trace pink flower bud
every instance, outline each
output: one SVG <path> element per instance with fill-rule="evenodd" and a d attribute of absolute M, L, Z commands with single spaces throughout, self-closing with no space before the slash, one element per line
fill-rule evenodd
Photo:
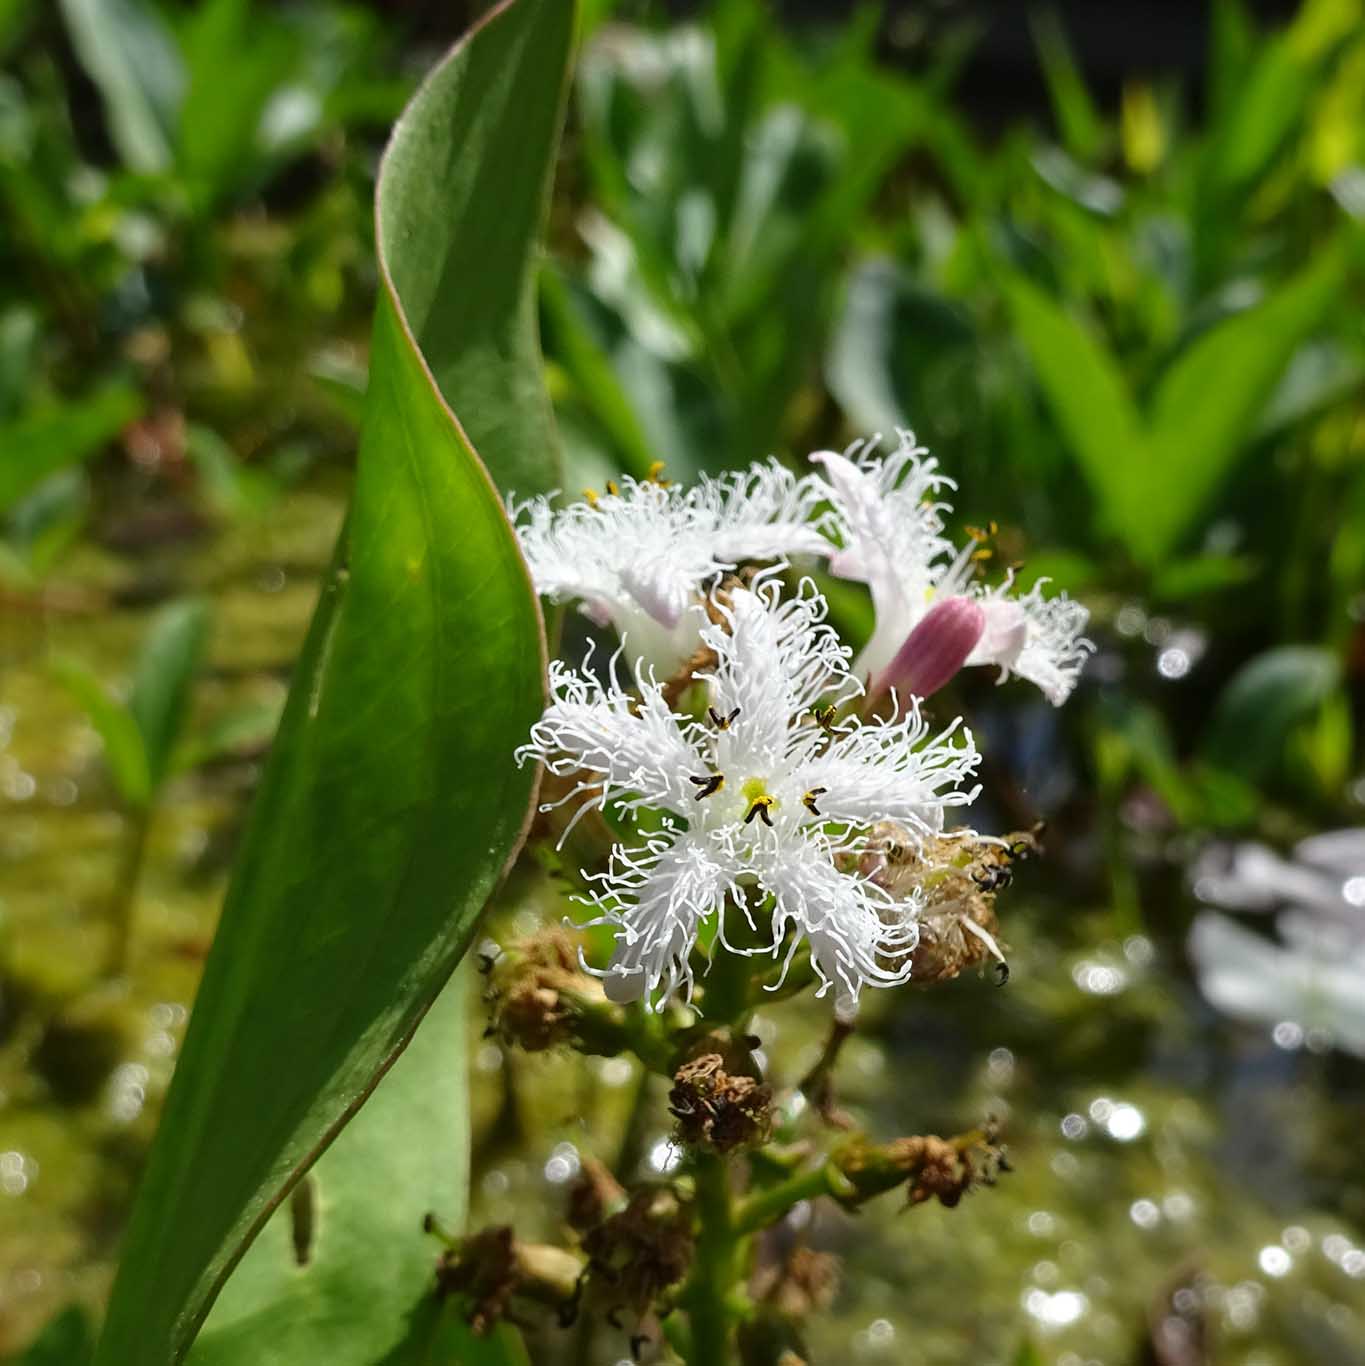
<path fill-rule="evenodd" d="M 874 696 L 894 690 L 902 697 L 928 697 L 948 682 L 964 664 L 982 636 L 986 623 L 986 614 L 978 602 L 966 596 L 952 596 L 935 603 L 910 633 L 883 673 L 875 680 L 871 691 Z"/>

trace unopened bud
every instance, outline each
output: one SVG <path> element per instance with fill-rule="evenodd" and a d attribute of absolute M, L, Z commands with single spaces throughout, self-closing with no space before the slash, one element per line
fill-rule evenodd
<path fill-rule="evenodd" d="M 949 682 L 964 664 L 981 638 L 986 626 L 986 615 L 981 605 L 971 598 L 958 595 L 936 602 L 907 637 L 885 670 L 874 682 L 871 692 L 875 696 L 894 690 L 903 697 L 928 697 Z"/>

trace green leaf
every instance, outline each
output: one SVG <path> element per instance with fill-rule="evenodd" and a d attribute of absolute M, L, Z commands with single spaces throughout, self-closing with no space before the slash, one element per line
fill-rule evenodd
<path fill-rule="evenodd" d="M 1017 276 L 1006 279 L 1005 289 L 1016 331 L 1035 369 L 1040 384 L 1082 472 L 1106 512 L 1111 528 L 1131 542 L 1134 530 L 1129 516 L 1143 514 L 1140 506 L 1146 459 L 1141 417 L 1111 356 L 1074 318 L 1031 282 Z"/>
<path fill-rule="evenodd" d="M 89 1361 L 94 1348 L 94 1339 L 92 1327 L 84 1309 L 74 1305 L 64 1310 L 50 1321 L 17 1362 L 15 1366 L 82 1366 Z"/>
<path fill-rule="evenodd" d="M 1276 765 L 1292 727 L 1306 719 L 1331 696 L 1340 683 L 1341 671 L 1339 660 L 1326 650 L 1303 646 L 1283 646 L 1264 653 L 1249 661 L 1233 676 L 1216 703 L 1201 751 L 1206 762 L 1249 779 L 1262 778 Z"/>
<path fill-rule="evenodd" d="M 1349 261 L 1345 239 L 1327 248 L 1311 266 L 1259 306 L 1237 314 L 1200 334 L 1176 359 L 1160 379 L 1145 418 L 1126 391 L 1114 359 L 1058 304 L 1022 276 L 1007 277 L 1004 287 L 1017 333 L 1033 364 L 1041 388 L 1072 453 L 1104 510 L 1106 521 L 1138 560 L 1150 568 L 1162 562 L 1190 529 L 1247 446 L 1259 416 L 1298 347 L 1323 320 L 1342 287 Z"/>
<path fill-rule="evenodd" d="M 153 794 L 167 774 L 170 757 L 185 718 L 192 681 L 202 655 L 208 631 L 209 617 L 207 606 L 199 600 L 188 600 L 169 604 L 156 614 L 149 626 L 139 652 L 127 706 L 141 733 Z"/>
<path fill-rule="evenodd" d="M 1246 438 L 1298 346 L 1320 323 L 1342 287 L 1347 256 L 1339 243 L 1322 252 L 1319 260 L 1259 306 L 1229 318 L 1200 336 L 1164 374 L 1153 396 L 1150 422 L 1152 479 L 1141 522 L 1141 544 L 1154 559 L 1168 552 L 1186 531 L 1245 448 Z"/>
<path fill-rule="evenodd" d="M 843 306 L 824 362 L 828 387 L 858 430 L 889 433 L 900 427 L 920 427 L 931 419 L 927 380 L 947 357 L 970 357 L 976 338 L 969 319 L 945 297 L 916 285 L 896 263 L 881 257 L 862 262 L 849 277 Z"/>
<path fill-rule="evenodd" d="M 549 447 L 523 448 L 524 419 L 493 421 L 508 395 L 535 391 L 540 367 L 520 289 L 528 264 L 504 232 L 528 197 L 513 177 L 532 178 L 536 206 L 552 159 L 573 13 L 564 0 L 521 0 L 494 10 L 419 90 L 381 170 L 378 193 L 384 254 L 353 503 L 259 790 L 130 1225 L 96 1360 L 103 1366 L 163 1366 L 181 1360 L 226 1276 L 275 1207 L 347 1121 L 404 1045 L 473 937 L 480 911 L 522 839 L 536 775 L 513 755 L 544 703 L 545 648 L 536 599 L 497 492 L 456 414 L 473 403 L 494 468 L 532 470 L 541 483 Z M 456 413 L 446 406 L 408 324 L 404 271 L 393 272 L 393 253 L 437 253 L 440 293 L 423 298 L 429 313 L 467 287 L 485 300 L 463 341 L 517 338 L 504 365 L 447 367 Z M 477 209 L 444 198 L 474 180 L 486 191 Z M 491 300 L 518 311 L 519 322 L 500 315 Z M 434 321 L 429 336 L 450 340 Z M 456 175 L 457 161 L 480 169 Z"/>
<path fill-rule="evenodd" d="M 130 710 L 109 694 L 100 679 L 86 666 L 74 658 L 57 655 L 50 664 L 53 675 L 81 706 L 102 741 L 105 761 L 120 797 L 131 806 L 142 808 L 149 803 L 152 791 L 150 769 L 142 734 Z"/>
<path fill-rule="evenodd" d="M 518 1340 L 513 1330 L 483 1345 L 483 1355 L 434 1352 L 459 1330 L 459 1306 L 436 1300 L 434 1271 L 440 1244 L 422 1229 L 426 1213 L 437 1212 L 445 1226 L 462 1226 L 469 1168 L 466 1024 L 467 971 L 460 971 L 445 988 L 408 1047 L 356 1117 L 314 1167 L 286 1206 L 277 1210 L 231 1276 L 189 1355 L 190 1366 L 291 1366 L 316 1361 L 333 1366 L 367 1366 L 456 1360 L 470 1363 L 515 1360 L 504 1353 Z"/>
<path fill-rule="evenodd" d="M 1102 151 L 1105 140 L 1105 128 L 1074 57 L 1060 20 L 1053 10 L 1034 14 L 1032 25 L 1040 63 L 1063 144 L 1071 155 L 1083 162 L 1091 162 Z"/>
<path fill-rule="evenodd" d="M 1256 576 L 1258 565 L 1254 557 L 1206 553 L 1172 560 L 1158 570 L 1152 579 L 1152 595 L 1158 600 L 1164 602 L 1182 601 L 1205 594 L 1218 592 L 1246 583 Z"/>
<path fill-rule="evenodd" d="M 569 69 L 564 56 L 572 40 L 576 6 L 568 0 L 519 0 L 515 21 L 490 23 L 481 32 L 477 59 L 472 44 L 455 48 L 395 125 L 377 215 L 378 245 L 405 311 L 407 322 L 428 367 L 475 448 L 486 451 L 489 469 L 500 488 L 528 495 L 555 486 L 557 465 L 552 413 L 541 379 L 536 314 L 536 245 L 550 189 L 552 162 L 544 153 L 557 137 Z M 467 148 L 494 143 L 488 155 L 467 155 Z M 533 25 L 521 20 L 527 9 L 539 16 Z"/>
<path fill-rule="evenodd" d="M 214 203 L 233 187 L 264 173 L 267 163 L 257 137 L 268 100 L 281 88 L 299 56 L 299 41 L 293 32 L 268 12 L 253 11 L 251 0 L 206 0 L 189 21 L 185 36 L 188 84 L 179 126 L 178 169 L 205 205 Z"/>
<path fill-rule="evenodd" d="M 627 472 L 638 478 L 645 478 L 656 456 L 606 353 L 598 343 L 562 275 L 549 264 L 541 274 L 541 299 L 553 333 L 553 353 L 574 381 L 577 397 L 596 419 L 612 443 L 613 450 Z"/>
<path fill-rule="evenodd" d="M 49 475 L 93 456 L 125 426 L 140 416 L 142 402 L 137 392 L 126 386 L 113 383 L 88 398 L 68 402 L 50 411 L 31 413 L 0 428 L 0 451 L 5 452 L 0 464 L 0 514 L 6 511 Z"/>
<path fill-rule="evenodd" d="M 99 90 L 104 103 L 111 138 L 123 162 L 132 170 L 149 173 L 168 170 L 185 82 L 184 68 L 173 38 L 155 8 L 143 0 L 59 0 L 77 57 Z"/>

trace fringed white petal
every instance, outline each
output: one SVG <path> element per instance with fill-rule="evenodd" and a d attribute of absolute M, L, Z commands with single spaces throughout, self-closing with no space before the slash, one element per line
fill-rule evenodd
<path fill-rule="evenodd" d="M 819 452 L 810 457 L 824 467 L 833 516 L 828 524 L 842 547 L 829 566 L 836 575 L 869 584 L 876 612 L 876 628 L 856 667 L 859 677 L 881 673 L 931 601 L 937 565 L 952 549 L 943 536 L 943 506 L 935 499 L 940 489 L 953 485 L 909 432 L 901 431 L 897 448 L 884 456 L 876 454 L 879 438 L 850 447 L 847 453 Z"/>
<path fill-rule="evenodd" d="M 1010 597 L 1011 579 L 990 590 L 974 584 L 979 546 L 972 540 L 958 550 L 943 536 L 945 505 L 935 500 L 941 487 L 953 487 L 910 434 L 901 432 L 899 448 L 885 456 L 876 454 L 876 441 L 854 445 L 844 456 L 822 451 L 811 457 L 825 467 L 827 495 L 834 511 L 825 526 L 840 547 L 829 562 L 833 573 L 869 584 L 876 613 L 875 631 L 854 666 L 859 677 L 880 677 L 927 611 L 946 596 L 971 594 L 987 613 L 986 627 L 966 665 L 996 664 L 1003 679 L 1013 673 L 1034 683 L 1057 706 L 1072 692 L 1092 645 L 1082 634 L 1089 616 L 1085 609 L 1064 595 L 1044 599 L 1040 584 L 1021 598 Z"/>
<path fill-rule="evenodd" d="M 690 488 L 624 477 L 616 490 L 555 509 L 545 497 L 509 503 L 509 512 L 538 592 L 558 601 L 578 598 L 599 625 L 609 620 L 621 632 L 632 631 L 635 651 L 667 675 L 696 648 L 696 632 L 677 629 L 681 623 L 696 625 L 687 608 L 723 573 L 742 563 L 826 552 L 829 545 L 812 521 L 823 491 L 810 476 L 799 479 L 774 459 L 715 478 L 704 476 Z"/>
<path fill-rule="evenodd" d="M 695 742 L 696 726 L 671 712 L 660 689 L 649 674 L 638 675 L 639 699 L 623 690 L 614 675 L 608 685 L 586 672 L 578 673 L 556 660 L 550 664 L 551 702 L 531 731 L 530 740 L 516 751 L 519 763 L 532 756 L 557 775 L 584 774 L 581 790 L 601 784 L 597 806 L 616 799 L 629 808 L 641 804 L 677 812 L 686 811 L 692 799 L 688 776 L 705 770 Z"/>
<path fill-rule="evenodd" d="M 797 776 L 803 791 L 819 791 L 818 810 L 827 819 L 862 827 L 881 820 L 894 820 L 916 834 L 931 836 L 942 831 L 946 808 L 969 805 L 978 795 L 979 787 L 963 787 L 975 774 L 980 759 L 970 732 L 957 720 L 933 736 L 917 699 L 913 699 L 906 714 L 894 721 L 873 721 L 838 728 L 827 748 L 802 765 Z"/>
<path fill-rule="evenodd" d="M 774 896 L 773 930 L 775 943 L 790 929 L 808 939 L 813 965 L 822 982 L 818 996 L 834 988 L 836 1012 L 844 1019 L 854 1014 L 862 985 L 882 987 L 901 984 L 911 976 L 911 955 L 918 941 L 919 900 L 895 901 L 882 889 L 859 875 L 839 871 L 821 842 L 805 838 L 789 846 L 763 872 L 763 881 Z"/>
<path fill-rule="evenodd" d="M 1040 580 L 1023 598 L 1004 597 L 1008 586 L 982 596 L 981 601 L 988 623 L 979 644 L 966 661 L 968 665 L 995 664 L 1001 669 L 1000 682 L 1013 673 L 1037 685 L 1054 706 L 1062 705 L 1075 687 L 1087 658 L 1096 647 L 1082 635 L 1090 616 L 1086 608 L 1062 593 L 1047 599 L 1041 591 L 1046 580 Z"/>
<path fill-rule="evenodd" d="M 701 922 L 719 910 L 735 883 L 728 869 L 715 859 L 704 841 L 683 832 L 672 844 L 656 839 L 640 851 L 614 850 L 609 872 L 598 877 L 603 889 L 588 902 L 601 913 L 595 922 L 617 926 L 616 947 L 607 969 L 600 972 L 608 997 L 619 1004 L 642 999 L 651 1009 L 660 1009 L 680 987 L 690 1000 L 693 980 L 689 961 Z"/>

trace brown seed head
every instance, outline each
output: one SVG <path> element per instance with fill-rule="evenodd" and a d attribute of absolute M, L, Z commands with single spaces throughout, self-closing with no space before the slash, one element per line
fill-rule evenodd
<path fill-rule="evenodd" d="M 725 1069 L 725 1059 L 720 1053 L 708 1052 L 691 1059 L 677 1069 L 669 1099 L 671 1112 L 678 1121 L 680 1139 L 690 1147 L 706 1147 L 721 1153 L 762 1143 L 770 1136 L 772 1124 L 772 1089 L 754 1077 L 742 1074 L 733 1075 Z"/>

